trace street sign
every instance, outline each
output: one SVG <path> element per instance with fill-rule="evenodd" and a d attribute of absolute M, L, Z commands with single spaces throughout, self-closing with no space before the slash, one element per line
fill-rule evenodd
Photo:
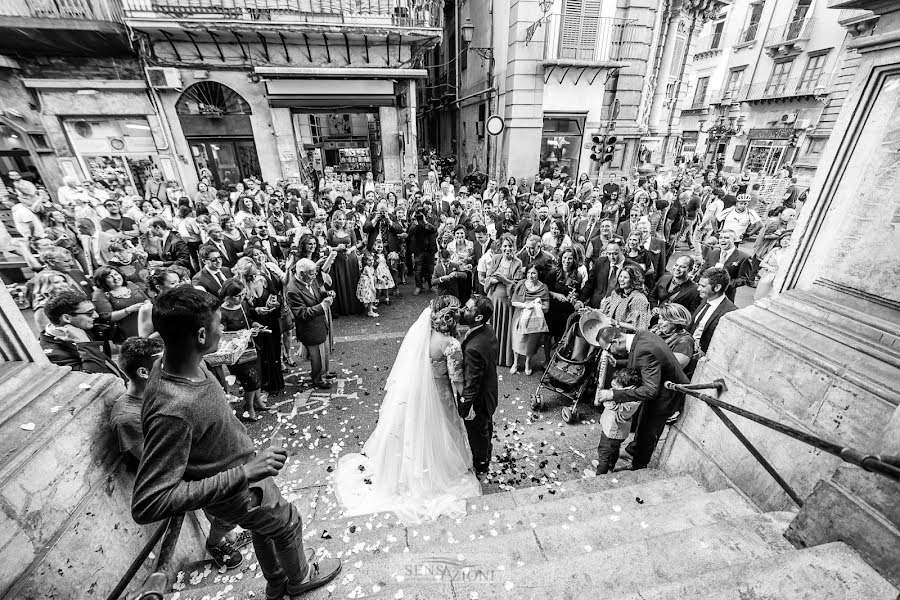
<path fill-rule="evenodd" d="M 497 115 L 493 115 L 486 120 L 485 129 L 487 133 L 493 136 L 499 135 L 503 130 L 505 126 L 503 118 Z"/>

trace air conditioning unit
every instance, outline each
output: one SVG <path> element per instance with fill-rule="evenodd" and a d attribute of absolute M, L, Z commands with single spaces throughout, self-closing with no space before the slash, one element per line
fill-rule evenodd
<path fill-rule="evenodd" d="M 797 113 L 789 113 L 781 116 L 780 122 L 783 124 L 790 124 L 794 123 L 797 119 Z"/>
<path fill-rule="evenodd" d="M 182 89 L 183 85 L 180 73 L 178 69 L 170 67 L 148 67 L 146 70 L 151 87 L 155 89 Z"/>

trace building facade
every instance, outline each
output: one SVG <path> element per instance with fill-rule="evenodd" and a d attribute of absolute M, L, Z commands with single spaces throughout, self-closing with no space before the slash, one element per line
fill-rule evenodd
<path fill-rule="evenodd" d="M 823 150 L 853 74 L 853 65 L 858 59 L 857 52 L 848 46 L 851 37 L 843 26 L 848 19 L 863 27 L 870 20 L 860 12 L 830 9 L 825 2 L 816 0 L 735 0 L 713 20 L 705 25 L 692 45 L 684 96 L 680 99 L 679 132 L 682 138 L 678 156 L 706 164 L 718 163 L 728 172 L 748 171 L 766 176 L 776 175 L 784 166 L 790 166 L 801 184 L 809 185 L 819 164 Z"/>
<path fill-rule="evenodd" d="M 442 38 L 442 0 L 233 1 L 228 3 L 186 0 L 73 0 L 62 6 L 15 2 L 0 9 L 3 16 L 0 72 L 4 82 L 0 158 L 2 170 L 33 170 L 52 192 L 66 175 L 132 185 L 139 194 L 153 166 L 192 193 L 202 175 L 208 175 L 216 186 L 227 186 L 251 175 L 270 182 L 284 180 L 311 183 L 334 178 L 363 179 L 368 170 L 389 189 L 400 184 L 403 173 L 417 169 L 416 81 L 425 77 L 425 71 L 414 66 Z"/>
<path fill-rule="evenodd" d="M 671 70 L 679 71 L 685 51 L 690 22 L 698 28 L 721 3 L 711 0 L 676 0 L 612 2 L 597 0 L 522 0 L 504 2 L 496 1 L 448 3 L 444 38 L 455 47 L 430 58 L 429 81 L 421 102 L 426 145 L 457 157 L 462 175 L 471 170 L 487 172 L 499 179 L 545 177 L 559 171 L 573 178 L 586 173 L 593 179 L 608 173 L 631 175 L 635 170 L 651 172 L 662 162 L 652 153 L 657 148 L 648 137 L 655 100 Z M 613 161 L 604 165 L 591 158 L 594 137 L 617 137 Z M 491 135 L 484 126 L 491 115 L 503 118 L 504 128 L 498 135 Z M 464 41 L 467 26 L 471 29 L 471 43 Z"/>

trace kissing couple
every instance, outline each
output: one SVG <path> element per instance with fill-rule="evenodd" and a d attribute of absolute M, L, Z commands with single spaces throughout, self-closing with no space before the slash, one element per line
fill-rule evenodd
<path fill-rule="evenodd" d="M 465 514 L 466 498 L 482 494 L 478 476 L 487 473 L 491 455 L 492 419 L 498 403 L 497 361 L 498 341 L 489 323 L 493 313 L 492 302 L 484 296 L 471 300 L 463 308 L 454 296 L 444 295 L 431 301 L 405 336 L 385 386 L 386 392 L 375 429 L 364 445 L 362 451 L 341 457 L 333 475 L 334 490 L 346 516 L 377 512 L 393 511 L 403 523 L 413 523 L 443 515 L 459 516 Z M 461 343 L 457 337 L 457 327 L 460 323 L 470 327 Z"/>

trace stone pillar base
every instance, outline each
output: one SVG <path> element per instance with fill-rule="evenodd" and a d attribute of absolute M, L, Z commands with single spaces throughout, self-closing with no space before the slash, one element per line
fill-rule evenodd
<path fill-rule="evenodd" d="M 705 383 L 722 377 L 729 387 L 720 399 L 833 442 L 869 453 L 896 454 L 897 425 L 900 421 L 897 377 L 900 354 L 896 326 L 856 309 L 856 303 L 836 290 L 816 287 L 810 292 L 794 290 L 726 316 L 720 323 L 706 359 L 701 360 L 692 381 Z M 852 545 L 896 585 L 900 580 L 895 564 L 900 542 L 899 486 L 879 476 L 844 464 L 840 459 L 737 416 L 728 416 L 808 504 L 791 527 L 791 539 L 798 543 L 813 544 L 841 540 Z M 705 404 L 689 397 L 681 420 L 668 437 L 659 464 L 668 471 L 692 473 L 713 488 L 734 486 L 765 510 L 797 510 L 792 501 Z M 846 526 L 856 531 L 852 539 L 846 535 Z M 816 512 L 840 505 L 841 509 Z"/>

